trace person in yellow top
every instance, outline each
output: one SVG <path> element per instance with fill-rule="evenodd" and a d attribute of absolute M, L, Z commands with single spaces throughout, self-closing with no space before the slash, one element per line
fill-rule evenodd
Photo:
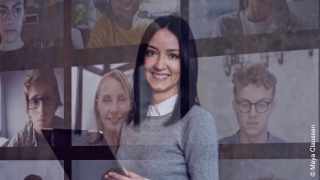
<path fill-rule="evenodd" d="M 137 24 L 134 23 L 134 18 L 139 8 L 141 0 L 110 0 L 110 11 L 109 11 L 103 15 L 98 19 L 94 28 L 90 33 L 89 40 L 87 46 L 89 48 L 97 48 L 115 46 L 126 45 L 139 44 L 143 33 L 146 28 L 147 23 Z"/>

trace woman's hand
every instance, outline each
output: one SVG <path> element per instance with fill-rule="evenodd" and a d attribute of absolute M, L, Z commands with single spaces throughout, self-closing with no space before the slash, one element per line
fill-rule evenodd
<path fill-rule="evenodd" d="M 148 180 L 148 179 L 141 176 L 133 172 L 129 171 L 128 170 L 126 175 L 122 175 L 115 172 L 109 172 L 104 176 L 105 180 Z"/>

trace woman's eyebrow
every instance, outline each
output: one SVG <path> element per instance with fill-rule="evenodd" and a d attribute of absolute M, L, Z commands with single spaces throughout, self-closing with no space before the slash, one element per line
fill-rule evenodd
<path fill-rule="evenodd" d="M 179 52 L 179 49 L 167 49 L 168 52 Z"/>
<path fill-rule="evenodd" d="M 151 48 L 155 50 L 158 50 L 155 46 L 149 45 L 148 44 L 147 48 Z"/>

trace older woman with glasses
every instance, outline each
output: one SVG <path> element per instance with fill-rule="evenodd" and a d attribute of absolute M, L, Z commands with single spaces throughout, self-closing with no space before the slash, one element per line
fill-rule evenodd
<path fill-rule="evenodd" d="M 42 130 L 50 130 L 54 128 L 65 128 L 65 123 L 63 119 L 55 115 L 58 107 L 62 105 L 60 98 L 57 80 L 53 70 L 48 68 L 32 70 L 27 76 L 24 83 L 24 91 L 26 102 L 26 110 L 28 118 L 28 121 L 23 129 L 14 137 L 10 141 L 8 146 L 39 146 L 48 145 L 48 143 L 44 136 Z"/>

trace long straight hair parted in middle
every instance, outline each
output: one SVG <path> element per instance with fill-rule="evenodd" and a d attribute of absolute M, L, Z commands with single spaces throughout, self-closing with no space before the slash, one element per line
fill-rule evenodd
<path fill-rule="evenodd" d="M 155 33 L 162 29 L 166 29 L 175 35 L 179 44 L 180 62 L 181 76 L 180 74 L 178 98 L 172 116 L 164 125 L 167 126 L 176 122 L 188 112 L 194 104 L 198 104 L 197 85 L 198 68 L 196 47 L 192 32 L 187 22 L 181 18 L 176 16 L 165 16 L 157 18 L 154 22 L 149 25 L 144 34 L 140 43 L 137 56 L 133 79 L 134 83 L 133 87 L 134 93 L 134 105 L 132 111 L 134 118 L 129 121 L 129 122 L 133 121 L 135 125 L 139 125 L 142 119 L 145 119 L 148 107 L 151 103 L 151 99 L 152 91 L 145 77 L 144 64 L 145 54 L 149 43 Z"/>

